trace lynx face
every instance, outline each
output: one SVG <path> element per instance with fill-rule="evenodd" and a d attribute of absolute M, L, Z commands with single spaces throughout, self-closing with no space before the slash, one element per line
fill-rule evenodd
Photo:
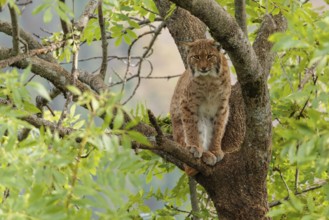
<path fill-rule="evenodd" d="M 189 49 L 188 56 L 187 56 L 189 68 L 190 68 L 191 72 L 194 77 L 205 76 L 209 75 L 215 77 L 219 75 L 220 69 L 221 57 L 219 53 L 219 50 L 218 45 L 216 45 L 215 41 L 211 40 L 198 40 L 194 42 L 189 44 L 188 43 Z"/>

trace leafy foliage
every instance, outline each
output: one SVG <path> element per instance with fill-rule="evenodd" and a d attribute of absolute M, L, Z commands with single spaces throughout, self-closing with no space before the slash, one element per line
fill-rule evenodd
<path fill-rule="evenodd" d="M 145 107 L 140 104 L 130 113 L 119 104 L 120 96 L 107 93 L 97 95 L 82 92 L 71 86 L 70 91 L 80 96 L 76 103 L 70 106 L 69 113 L 61 125 L 73 129 L 69 134 L 62 136 L 47 127 L 36 127 L 26 122 L 23 118 L 41 112 L 32 101 L 32 92 L 49 100 L 50 96 L 42 84 L 27 79 L 31 70 L 28 68 L 22 72 L 15 69 L 0 73 L 0 99 L 8 101 L 0 106 L 0 191 L 4 192 L 0 209 L 0 219 L 164 219 L 191 218 L 187 177 L 171 165 L 149 151 L 132 150 L 132 146 L 137 142 L 145 146 L 149 145 L 149 139 L 131 129 L 138 121 L 149 123 Z M 282 12 L 288 20 L 288 30 L 284 33 L 278 33 L 271 36 L 270 40 L 275 43 L 273 49 L 277 54 L 269 81 L 271 95 L 274 126 L 273 137 L 273 155 L 268 177 L 268 187 L 269 201 L 273 206 L 269 215 L 277 219 L 326 219 L 329 214 L 329 192 L 328 179 L 329 155 L 328 114 L 329 108 L 328 83 L 329 79 L 328 59 L 329 43 L 328 39 L 329 15 L 327 11 L 315 11 L 311 4 L 292 1 L 272 0 L 274 1 L 247 1 L 248 24 L 251 30 L 257 30 L 265 13 L 277 14 Z M 153 0 L 104 0 L 103 6 L 106 30 L 109 39 L 113 39 L 116 45 L 125 44 L 129 45 L 138 38 L 137 32 L 142 28 L 140 17 L 151 23 L 155 21 L 158 13 Z M 61 61 L 70 61 L 72 55 L 84 41 L 89 45 L 101 38 L 97 16 L 93 16 L 81 34 L 77 29 L 65 36 L 60 32 L 54 33 L 43 41 L 45 45 L 64 42 L 64 46 L 54 51 L 54 57 Z M 43 21 L 48 24 L 56 14 L 69 25 L 74 15 L 71 9 L 61 1 L 44 0 L 34 9 L 33 14 L 43 13 Z M 201 211 L 196 215 L 205 219 L 215 219 L 216 215 L 205 191 L 199 185 L 198 190 Z M 164 132 L 171 134 L 170 117 L 158 117 L 158 123 Z M 47 110 L 43 117 L 56 125 L 62 112 L 55 112 L 54 116 Z M 217 0 L 230 14 L 234 16 L 234 5 L 232 1 Z M 124 114 L 133 114 L 135 122 L 124 124 Z M 19 139 L 25 128 L 30 130 L 26 139 Z M 255 40 L 256 32 L 250 31 L 248 39 Z M 16 7 L 13 0 L 2 1 L 0 3 L 1 7 L 7 2 Z M 87 112 L 82 114 L 77 106 L 86 106 Z M 174 12 L 176 6 L 172 5 L 168 15 Z M 165 179 L 170 179 L 168 187 Z M 171 181 L 174 176 L 177 182 Z"/>
<path fill-rule="evenodd" d="M 272 70 L 270 81 L 273 116 L 275 123 L 273 138 L 273 158 L 269 175 L 269 187 L 270 201 L 289 197 L 289 201 L 282 201 L 282 205 L 273 208 L 270 215 L 278 219 L 324 219 L 329 215 L 328 184 L 322 187 L 328 180 L 329 155 L 328 140 L 328 86 L 328 56 L 326 52 L 328 41 L 326 30 L 329 26 L 328 19 L 328 13 L 314 10 L 311 4 L 293 4 L 293 13 L 282 7 L 281 12 L 286 16 L 288 23 L 288 30 L 284 33 L 277 33 L 269 38 L 275 43 L 273 50 L 277 51 L 277 58 Z"/>

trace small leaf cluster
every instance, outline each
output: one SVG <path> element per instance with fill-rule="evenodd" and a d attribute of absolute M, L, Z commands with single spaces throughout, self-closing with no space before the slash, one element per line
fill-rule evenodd
<path fill-rule="evenodd" d="M 114 44 L 118 47 L 123 41 L 129 46 L 134 40 L 138 38 L 137 30 L 141 28 L 141 24 L 139 22 L 147 18 L 151 23 L 155 20 L 157 13 L 157 9 L 153 1 L 149 0 L 128 0 L 124 1 L 114 0 L 109 1 L 104 1 L 103 8 L 105 21 L 106 31 L 111 39 L 115 39 Z M 82 41 L 85 41 L 89 44 L 95 40 L 100 40 L 101 36 L 98 21 L 97 19 L 90 19 L 87 26 L 83 32 Z"/>
<path fill-rule="evenodd" d="M 60 126 L 73 128 L 71 133 L 63 136 L 47 127 L 36 127 L 26 122 L 23 118 L 39 112 L 32 101 L 30 90 L 25 89 L 30 83 L 26 83 L 28 69 L 23 74 L 19 74 L 16 69 L 0 74 L 0 98 L 8 103 L 0 105 L 1 116 L 0 125 L 0 149 L 2 156 L 0 160 L 0 191 L 4 193 L 0 210 L 0 219 L 89 219 L 93 216 L 102 219 L 126 219 L 145 211 L 147 206 L 137 205 L 133 197 L 138 191 L 143 179 L 140 175 L 150 168 L 145 166 L 143 157 L 134 156 L 131 146 L 132 141 L 145 145 L 149 145 L 148 139 L 131 129 L 137 122 L 124 123 L 124 115 L 129 113 L 118 104 L 120 97 L 116 95 L 105 93 L 98 96 L 88 93 L 81 93 L 78 89 L 69 88 L 75 95 L 79 94 L 79 98 L 76 103 L 71 106 L 69 113 Z M 56 124 L 62 112 L 55 111 L 54 116 L 45 110 L 44 119 Z M 38 93 L 47 94 L 46 90 L 39 84 L 34 81 L 32 89 Z M 28 136 L 23 140 L 18 137 L 24 129 L 29 129 Z M 82 116 L 79 112 L 77 106 L 85 106 L 88 112 Z M 168 169 L 168 165 L 158 162 L 159 170 Z M 152 155 L 154 162 L 159 160 Z M 132 206 L 140 208 L 132 210 Z"/>

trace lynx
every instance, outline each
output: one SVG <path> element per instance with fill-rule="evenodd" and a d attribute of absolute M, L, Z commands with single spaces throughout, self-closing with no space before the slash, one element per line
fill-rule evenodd
<path fill-rule="evenodd" d="M 229 99 L 231 91 L 231 82 L 228 64 L 224 55 L 220 51 L 219 45 L 214 40 L 197 40 L 191 43 L 185 43 L 188 49 L 187 58 L 188 67 L 179 80 L 177 84 L 171 101 L 170 110 L 172 121 L 174 140 L 183 146 L 188 148 L 195 158 L 202 158 L 203 162 L 211 166 L 222 160 L 224 156 L 224 152 L 222 151 L 221 144 L 229 114 Z M 184 164 L 185 172 L 191 176 L 197 175 L 198 171 Z"/>

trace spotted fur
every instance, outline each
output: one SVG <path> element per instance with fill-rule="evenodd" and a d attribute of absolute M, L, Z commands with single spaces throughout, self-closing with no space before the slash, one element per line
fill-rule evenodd
<path fill-rule="evenodd" d="M 229 114 L 229 98 L 231 91 L 231 83 L 229 69 L 226 58 L 220 51 L 216 42 L 212 40 L 199 40 L 187 44 L 188 50 L 187 58 L 188 68 L 180 78 L 176 86 L 171 103 L 170 110 L 172 121 L 174 140 L 183 146 L 188 148 L 191 153 L 197 158 L 201 158 L 207 164 L 212 166 L 224 158 L 224 153 L 221 148 L 221 144 Z M 185 165 L 185 171 L 190 175 L 195 175 L 198 171 Z"/>

